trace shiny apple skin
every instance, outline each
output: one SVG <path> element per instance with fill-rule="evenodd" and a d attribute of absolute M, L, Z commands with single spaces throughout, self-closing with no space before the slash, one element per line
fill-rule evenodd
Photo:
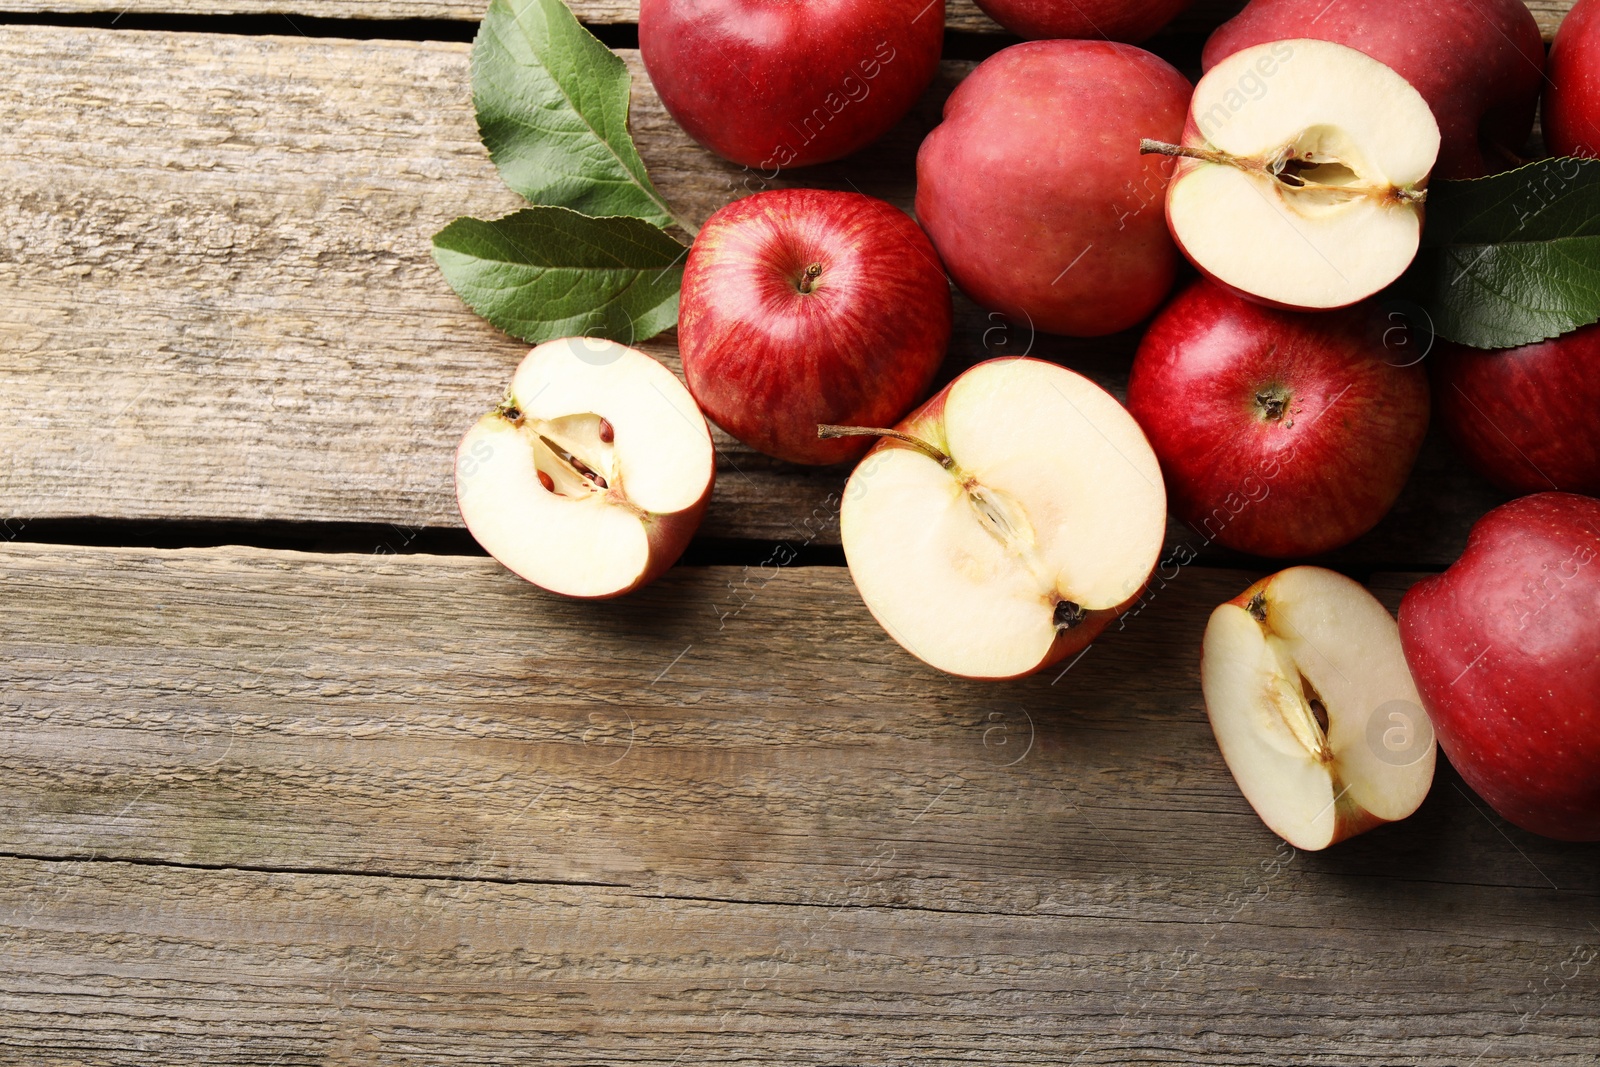
<path fill-rule="evenodd" d="M 1439 420 L 1468 465 L 1502 489 L 1516 494 L 1560 490 L 1600 496 L 1600 341 L 1599 325 L 1585 327 L 1558 338 L 1513 349 L 1489 351 L 1445 344 L 1432 357 L 1435 402 Z"/>
<path fill-rule="evenodd" d="M 1137 43 L 1151 36 L 1189 6 L 1191 0 L 1009 0 L 978 0 L 979 6 L 1006 29 L 1026 39 L 1083 38 Z"/>
<path fill-rule="evenodd" d="M 1431 107 L 1441 131 L 1441 151 L 1432 176 L 1437 179 L 1473 178 L 1514 168 L 1528 140 L 1543 83 L 1544 51 L 1538 23 L 1521 0 L 1253 0 L 1240 13 L 1217 29 L 1205 44 L 1201 63 L 1206 71 L 1234 52 L 1262 43 L 1293 38 L 1314 38 L 1352 47 L 1389 66 L 1414 86 Z"/>
<path fill-rule="evenodd" d="M 888 203 L 856 193 L 793 188 L 756 194 L 722 208 L 704 225 L 687 259 L 681 299 L 679 343 L 687 387 L 708 416 L 726 431 L 762 453 L 800 464 L 830 464 L 857 459 L 872 445 L 869 437 L 818 440 L 818 424 L 890 427 L 926 394 L 943 360 L 952 330 L 952 296 L 939 256 L 915 220 Z M 822 269 L 809 294 L 799 291 L 807 268 L 814 263 Z"/>
<path fill-rule="evenodd" d="M 1429 412 L 1429 382 L 1420 366 L 1406 366 L 1383 346 L 1383 321 L 1369 305 L 1315 314 L 1273 310 L 1200 279 L 1174 299 L 1152 323 L 1135 356 L 1128 391 L 1128 408 L 1145 431 L 1162 465 L 1172 511 L 1204 537 L 1240 551 L 1276 558 L 1311 556 L 1343 546 L 1374 527 L 1387 513 L 1403 488 L 1425 436 Z M 1269 417 L 1273 399 L 1283 401 L 1280 418 Z"/>
<path fill-rule="evenodd" d="M 1505 819 L 1531 832 L 1563 840 L 1600 841 L 1600 500 L 1575 494 L 1544 493 L 1524 497 L 1492 510 L 1473 527 L 1465 553 L 1444 574 L 1416 583 L 1402 600 L 1399 618 L 1404 653 L 1442 747 L 1463 779 Z"/>
<path fill-rule="evenodd" d="M 1547 81 L 1543 97 L 1542 129 L 1547 149 L 1555 156 L 1600 157 L 1600 3 L 1595 0 L 1579 0 L 1565 16 L 1551 46 L 1547 64 Z"/>
<path fill-rule="evenodd" d="M 1138 153 L 1141 136 L 1174 142 L 1182 131 L 1193 86 L 1170 64 L 1134 46 L 1100 41 L 1049 40 L 1014 45 L 983 62 L 948 98 L 942 123 L 925 140 L 918 155 L 916 211 L 958 285 L 979 304 L 1045 332 L 1093 337 L 1132 327 L 1153 312 L 1171 289 L 1179 257 L 1165 220 L 1164 200 L 1171 159 Z"/>
<path fill-rule="evenodd" d="M 944 31 L 944 0 L 645 0 L 641 0 L 638 25 L 641 56 L 657 92 L 672 117 L 696 141 L 724 158 L 774 177 L 780 170 L 826 162 L 849 155 L 882 136 L 912 107 L 937 72 Z"/>

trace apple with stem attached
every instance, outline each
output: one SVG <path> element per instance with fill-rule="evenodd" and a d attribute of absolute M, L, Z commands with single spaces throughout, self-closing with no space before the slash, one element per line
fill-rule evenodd
<path fill-rule="evenodd" d="M 638 20 L 639 48 L 651 81 L 670 114 L 691 137 L 720 156 L 775 177 L 779 170 L 831 161 L 855 152 L 887 132 L 913 105 L 936 74 L 944 32 L 944 0 L 819 0 L 807 4 L 786 0 L 640 0 Z"/>
<path fill-rule="evenodd" d="M 1531 832 L 1571 841 L 1600 841 L 1600 572 L 1600 499 L 1566 493 L 1541 493 L 1512 501 L 1489 512 L 1472 529 L 1465 552 L 1446 572 L 1413 585 L 1400 604 L 1400 630 L 1406 656 L 1444 752 L 1465 781 L 1505 819 Z"/>
<path fill-rule="evenodd" d="M 1180 146 L 1146 138 L 1142 150 L 1179 158 L 1166 199 L 1167 219 L 1179 247 L 1204 274 L 1239 293 L 1276 306 L 1312 310 L 1342 307 L 1366 298 L 1394 281 L 1411 264 L 1419 246 L 1426 186 L 1439 146 L 1439 130 L 1424 99 L 1392 70 L 1354 49 L 1318 40 L 1281 40 L 1232 53 L 1212 68 L 1196 85 Z"/>
<path fill-rule="evenodd" d="M 1377 826 L 1412 815 L 1427 795 L 1436 765 L 1433 733 L 1408 669 L 1394 618 L 1364 587 L 1345 576 L 1317 567 L 1294 567 L 1264 579 L 1212 613 L 1203 642 L 1201 677 L 1207 713 L 1224 759 L 1243 794 L 1268 827 L 1296 848 L 1316 851 Z"/>
<path fill-rule="evenodd" d="M 924 396 L 945 355 L 952 327 L 952 300 L 949 284 L 936 251 L 915 221 L 892 205 L 857 193 L 796 189 L 761 193 L 738 200 L 716 212 L 701 230 L 685 264 L 678 341 L 689 389 L 713 422 L 758 451 L 796 463 L 830 464 L 859 458 L 870 443 L 856 439 L 818 440 L 818 423 L 893 424 Z"/>
<path fill-rule="evenodd" d="M 822 435 L 868 435 L 882 438 L 851 474 L 841 508 L 841 537 L 852 577 L 871 613 L 903 647 L 936 669 L 974 679 L 1005 679 L 1029 674 L 1082 650 L 1141 594 L 1155 566 L 1165 535 L 1165 498 L 1158 464 L 1138 426 L 1114 398 L 1090 380 L 1059 366 L 1031 358 L 986 360 L 967 371 L 895 428 L 821 427 Z"/>
<path fill-rule="evenodd" d="M 614 342 L 582 337 L 547 342 L 533 349 L 518 367 L 506 397 L 467 432 L 457 453 L 456 478 L 459 507 L 466 526 L 482 547 L 513 572 L 546 590 L 578 598 L 602 598 L 622 595 L 657 578 L 680 556 L 698 526 L 711 493 L 715 460 L 709 431 L 690 394 L 670 371 L 647 355 Z"/>
<path fill-rule="evenodd" d="M 1452 344 L 1441 345 L 1432 360 L 1438 416 L 1457 448 L 1473 468 L 1501 488 L 1516 494 L 1558 489 L 1600 496 L 1600 374 L 1600 325 L 1591 325 L 1554 339 L 1506 350 L 1480 350 Z"/>
<path fill-rule="evenodd" d="M 1308 556 L 1340 547 L 1377 525 L 1398 498 L 1421 448 L 1429 418 L 1429 386 L 1422 368 L 1392 359 L 1383 342 L 1384 322 L 1370 305 L 1319 314 L 1282 311 L 1248 301 L 1200 279 L 1174 299 L 1153 321 L 1137 351 L 1130 375 L 1127 404 L 1160 458 L 1174 513 L 1208 539 L 1238 550 L 1271 557 Z"/>
<path fill-rule="evenodd" d="M 1026 39 L 1074 38 L 1110 40 L 1137 43 L 1147 38 L 1163 27 L 1190 4 L 1191 0 L 1000 0 L 978 0 L 980 8 L 1004 28 Z"/>
<path fill-rule="evenodd" d="M 1244 49 L 1289 38 L 1314 38 L 1352 47 L 1393 69 L 1419 92 L 1433 111 L 1442 137 L 1435 177 L 1445 179 L 1473 178 L 1517 167 L 1528 139 L 1543 82 L 1544 50 L 1538 23 L 1522 0 L 1428 0 L 1419 3 L 1388 0 L 1252 0 L 1241 13 L 1217 29 L 1205 44 L 1201 65 L 1208 72 L 1233 54 Z M 1244 93 L 1277 91 L 1270 80 L 1260 87 L 1253 83 L 1239 86 Z"/>
<path fill-rule="evenodd" d="M 1088 41 L 1050 40 L 1011 46 L 983 62 L 948 98 L 942 123 L 925 140 L 917 157 L 916 211 L 957 284 L 979 304 L 1051 333 L 1091 336 L 1124 330 L 1148 316 L 1170 291 L 1179 258 L 1160 212 L 1170 164 L 1138 154 L 1139 135 L 1175 138 L 1180 133 L 1190 90 L 1189 82 L 1164 60 L 1130 45 Z"/>
<path fill-rule="evenodd" d="M 1593 0 L 1578 0 L 1566 14 L 1551 45 L 1543 97 L 1542 130 L 1546 146 L 1554 156 L 1600 157 L 1600 4 Z"/>

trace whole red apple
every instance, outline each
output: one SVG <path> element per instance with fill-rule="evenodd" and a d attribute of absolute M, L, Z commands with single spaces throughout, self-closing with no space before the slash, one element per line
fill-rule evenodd
<path fill-rule="evenodd" d="M 1202 279 L 1180 294 L 1154 320 L 1134 357 L 1127 402 L 1161 461 L 1173 512 L 1206 538 L 1238 550 L 1271 557 L 1307 556 L 1340 547 L 1373 527 L 1390 509 L 1405 483 L 1425 436 L 1429 410 L 1428 383 L 1421 367 L 1397 365 L 1383 346 L 1382 324 L 1368 304 L 1316 315 L 1262 307 Z"/>
<path fill-rule="evenodd" d="M 1103 39 L 1136 43 L 1148 38 L 1189 5 L 1192 0 L 1076 0 L 1070 3 L 1059 0 L 978 0 L 979 6 L 992 18 L 1009 31 L 1028 39 L 1074 38 Z"/>
<path fill-rule="evenodd" d="M 686 381 L 699 406 L 723 429 L 760 452 L 797 463 L 826 464 L 858 458 L 871 444 L 864 438 L 818 440 L 818 424 L 892 426 L 925 394 L 944 357 L 953 324 L 950 287 L 936 251 L 913 219 L 885 202 L 856 193 L 793 189 L 764 192 L 733 202 L 715 213 L 701 230 L 685 263 L 678 337 Z"/>
<path fill-rule="evenodd" d="M 1554 156 L 1600 157 L 1600 4 L 1593 0 L 1578 0 L 1563 20 L 1550 49 L 1543 103 L 1542 128 L 1546 146 Z"/>
<path fill-rule="evenodd" d="M 1217 29 L 1207 41 L 1201 60 L 1206 71 L 1229 55 L 1250 46 L 1291 38 L 1321 39 L 1354 48 L 1392 68 L 1414 86 L 1432 108 L 1441 132 L 1441 149 L 1433 177 L 1447 179 L 1471 178 L 1514 168 L 1530 134 L 1543 78 L 1544 50 L 1537 22 L 1521 0 L 1252 0 L 1241 13 Z M 1271 92 L 1271 80 L 1260 83 L 1259 92 Z M 1240 85 L 1243 93 L 1255 92 L 1257 87 Z"/>
<path fill-rule="evenodd" d="M 1491 511 L 1472 528 L 1465 554 L 1444 573 L 1415 584 L 1402 600 L 1399 621 L 1404 652 L 1441 746 L 1465 781 L 1508 821 L 1533 832 L 1566 840 L 1600 840 L 1600 564 L 1600 500 L 1568 493 L 1543 493 L 1518 499 Z"/>
<path fill-rule="evenodd" d="M 1027 321 L 1042 331 L 1092 337 L 1128 328 L 1152 312 L 1172 287 L 1178 256 L 1164 217 L 1164 198 L 1171 160 L 1139 154 L 1141 136 L 1172 140 L 1182 132 L 1191 85 L 1170 64 L 1134 46 L 1107 42 L 1053 40 L 1013 45 L 982 63 L 948 98 L 942 123 L 925 140 L 918 154 L 916 211 L 958 285 L 981 305 Z"/>
<path fill-rule="evenodd" d="M 1434 392 L 1439 419 L 1471 467 L 1501 488 L 1517 494 L 1559 489 L 1600 496 L 1600 374 L 1600 325 L 1592 325 L 1558 338 L 1509 350 L 1489 351 L 1442 344 L 1434 360 Z"/>
<path fill-rule="evenodd" d="M 932 81 L 941 53 L 944 25 L 944 0 L 686 0 L 641 0 L 638 21 L 640 51 L 653 85 L 670 114 L 698 143 L 731 161 L 770 172 L 834 160 L 853 153 L 887 132 L 908 110 Z"/>

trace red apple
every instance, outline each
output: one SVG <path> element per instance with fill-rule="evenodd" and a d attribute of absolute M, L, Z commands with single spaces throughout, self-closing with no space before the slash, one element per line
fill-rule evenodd
<path fill-rule="evenodd" d="M 625 594 L 659 577 L 679 557 L 698 527 L 713 488 L 714 456 L 710 433 L 691 396 L 670 370 L 646 354 L 607 340 L 579 337 L 548 342 L 533 349 L 518 367 L 504 400 L 466 432 L 457 453 L 456 482 L 461 515 L 476 541 L 508 569 L 550 591 L 577 598 L 607 598 Z"/>
<path fill-rule="evenodd" d="M 839 531 L 852 578 L 869 609 L 890 636 L 928 665 L 963 677 L 992 680 L 1020 677 L 1079 653 L 1116 618 L 1136 604 L 1157 563 L 1166 531 L 1165 500 L 1158 463 L 1137 424 L 1115 398 L 1084 375 L 1032 358 L 998 358 L 971 367 L 893 430 L 874 430 L 885 439 L 855 469 L 843 495 Z"/>
<path fill-rule="evenodd" d="M 1600 374 L 1600 325 L 1592 325 L 1558 338 L 1509 350 L 1489 351 L 1442 344 L 1434 361 L 1434 390 L 1439 418 L 1470 466 L 1501 488 L 1518 494 L 1555 489 L 1600 495 Z"/>
<path fill-rule="evenodd" d="M 938 254 L 913 219 L 885 202 L 856 193 L 793 189 L 759 193 L 721 208 L 702 228 L 688 257 L 682 288 L 679 341 L 686 381 L 703 410 L 723 429 L 760 452 L 797 463 L 826 464 L 858 458 L 870 444 L 862 439 L 818 440 L 818 424 L 892 425 L 925 395 L 945 353 L 952 327 L 952 298 Z"/>
<path fill-rule="evenodd" d="M 1104 42 L 1053 40 L 1015 45 L 984 61 L 948 98 L 942 123 L 925 140 L 918 155 L 916 211 L 958 285 L 980 304 L 1051 332 L 1091 337 L 1129 328 L 1152 312 L 1172 287 L 1178 256 L 1162 212 L 1170 161 L 1139 155 L 1140 136 L 1174 139 L 1181 132 L 1191 85 L 1168 63 L 1134 46 Z"/>
<path fill-rule="evenodd" d="M 1399 618 L 1403 650 L 1442 748 L 1465 781 L 1504 818 L 1529 831 L 1563 840 L 1600 841 L 1600 562 L 1600 500 L 1574 494 L 1544 493 L 1518 499 L 1491 511 L 1472 528 L 1465 554 L 1443 574 L 1417 583 L 1403 598 Z"/>
<path fill-rule="evenodd" d="M 638 23 L 640 52 L 657 93 L 673 117 L 699 144 L 736 163 L 770 172 L 834 160 L 853 153 L 887 132 L 909 109 L 933 79 L 943 44 L 944 0 L 688 0 L 640 0 Z"/>
<path fill-rule="evenodd" d="M 1139 42 L 1153 34 L 1189 5 L 1192 0 L 1075 0 L 1069 3 L 1062 0 L 978 0 L 979 6 L 993 19 L 1011 32 L 1028 39 L 1075 38 Z"/>
<path fill-rule="evenodd" d="M 1600 4 L 1593 0 L 1578 0 L 1564 18 L 1550 49 L 1543 103 L 1542 128 L 1546 146 L 1554 156 L 1600 157 Z"/>
<path fill-rule="evenodd" d="M 1433 111 L 1443 137 L 1435 178 L 1470 178 L 1513 168 L 1529 136 L 1543 78 L 1544 50 L 1537 22 L 1521 0 L 1427 0 L 1418 3 L 1393 0 L 1252 0 L 1239 15 L 1219 27 L 1206 43 L 1201 62 L 1207 71 L 1231 54 L 1251 46 L 1291 38 L 1321 39 L 1355 48 L 1393 69 L 1417 89 Z M 1259 92 L 1271 93 L 1271 79 L 1260 82 Z M 1254 93 L 1258 86 L 1241 84 L 1241 93 Z"/>
<path fill-rule="evenodd" d="M 1135 356 L 1128 391 L 1128 405 L 1160 459 L 1174 513 L 1207 538 L 1239 550 L 1272 557 L 1308 556 L 1340 547 L 1373 527 L 1389 510 L 1402 489 L 1425 436 L 1429 410 L 1428 383 L 1421 368 L 1391 362 L 1383 345 L 1382 324 L 1369 305 L 1314 315 L 1266 308 L 1201 280 L 1180 294 L 1152 323 Z"/>

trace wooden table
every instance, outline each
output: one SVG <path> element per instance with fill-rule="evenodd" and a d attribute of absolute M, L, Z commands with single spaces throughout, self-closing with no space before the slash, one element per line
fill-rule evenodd
<path fill-rule="evenodd" d="M 878 629 L 855 595 L 836 545 L 840 472 L 786 468 L 721 437 L 717 499 L 685 567 L 625 602 L 586 606 L 543 595 L 477 552 L 453 508 L 451 451 L 467 424 L 498 396 L 523 349 L 460 305 L 429 259 L 429 236 L 456 214 L 495 215 L 516 207 L 476 140 L 465 46 L 481 4 L 454 0 L 136 0 L 116 19 L 101 0 L 2 0 L 0 105 L 0 767 L 0 1062 L 24 1064 L 1109 1064 L 1593 1064 L 1600 1053 L 1600 855 L 1509 827 L 1444 767 L 1418 815 L 1322 854 L 1296 854 L 1262 826 L 1234 788 L 1205 723 L 1197 679 L 1198 642 L 1208 610 L 1263 573 L 1261 563 L 1204 550 L 1069 670 L 1010 685 L 966 684 L 922 668 Z M 1391 519 L 1331 561 L 1395 602 L 1411 580 L 1454 559 L 1473 520 L 1500 499 L 1434 440 Z M 911 202 L 914 150 L 950 87 L 1002 38 L 962 2 L 940 84 L 884 144 L 799 180 Z M 621 49 L 636 74 L 633 121 L 645 160 L 674 207 L 698 221 L 742 191 L 742 175 L 692 145 L 665 116 L 632 52 Z M 1135 335 L 1088 343 L 1018 336 L 964 302 L 947 375 L 987 355 L 1030 349 L 1122 388 Z M 578 10 L 619 46 L 632 40 L 633 0 L 584 0 Z M 1216 8 L 1193 13 L 1155 47 L 1191 66 Z M 1547 35 L 1565 0 L 1540 0 Z M 647 347 L 676 367 L 671 334 Z"/>

